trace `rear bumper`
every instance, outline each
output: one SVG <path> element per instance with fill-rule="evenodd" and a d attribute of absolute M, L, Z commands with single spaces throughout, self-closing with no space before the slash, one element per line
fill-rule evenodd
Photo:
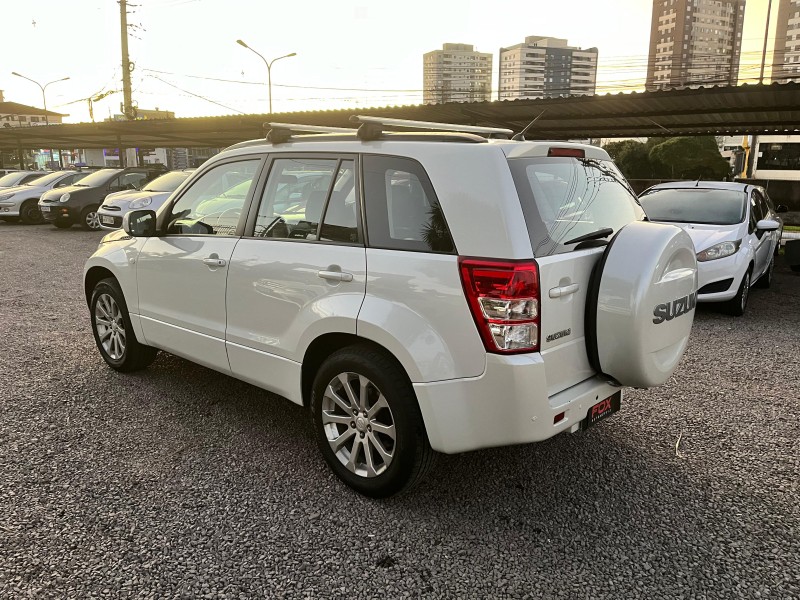
<path fill-rule="evenodd" d="M 434 450 L 449 454 L 484 448 L 546 440 L 566 430 L 576 428 L 592 406 L 620 390 L 597 377 L 593 377 L 549 397 L 543 384 L 546 380 L 544 363 L 539 355 L 515 355 L 509 356 L 487 355 L 487 367 L 483 375 L 473 378 L 414 384 L 429 440 Z M 565 415 L 555 424 L 555 419 L 562 411 Z"/>

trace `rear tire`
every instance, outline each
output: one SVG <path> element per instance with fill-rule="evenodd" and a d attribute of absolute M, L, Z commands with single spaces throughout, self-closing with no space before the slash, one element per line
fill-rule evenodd
<path fill-rule="evenodd" d="M 20 221 L 24 224 L 39 224 L 44 221 L 43 217 L 38 207 L 38 201 L 33 199 L 24 202 L 20 208 Z"/>
<path fill-rule="evenodd" d="M 328 465 L 341 480 L 360 493 L 375 498 L 389 497 L 414 486 L 424 477 L 432 465 L 435 454 L 428 442 L 415 394 L 406 373 L 393 358 L 369 346 L 349 346 L 332 354 L 321 366 L 314 380 L 312 391 L 312 415 L 319 447 Z"/>
<path fill-rule="evenodd" d="M 95 231 L 101 229 L 99 217 L 97 213 L 99 206 L 93 205 L 94 206 L 89 206 L 83 209 L 80 216 L 80 225 L 85 230 Z"/>
<path fill-rule="evenodd" d="M 736 296 L 725 304 L 725 311 L 732 316 L 742 316 L 745 312 L 748 300 L 751 276 L 751 271 L 747 270 L 743 278 Z"/>
<path fill-rule="evenodd" d="M 143 369 L 150 365 L 156 357 L 157 349 L 138 342 L 134 333 L 123 294 L 118 282 L 113 278 L 106 278 L 97 283 L 92 293 L 90 304 L 90 310 L 92 329 L 95 341 L 102 357 L 111 368 L 121 372 L 130 372 Z"/>

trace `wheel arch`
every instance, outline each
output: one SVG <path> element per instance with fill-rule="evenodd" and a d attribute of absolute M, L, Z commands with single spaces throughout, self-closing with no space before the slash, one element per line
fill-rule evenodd
<path fill-rule="evenodd" d="M 112 278 L 116 279 L 115 275 L 108 268 L 101 266 L 92 266 L 86 273 L 84 277 L 84 289 L 87 305 L 90 305 L 93 289 L 102 280 L 108 278 Z"/>
<path fill-rule="evenodd" d="M 303 406 L 310 408 L 313 380 L 319 368 L 327 357 L 340 349 L 356 345 L 366 345 L 384 354 L 396 363 L 405 375 L 410 386 L 412 385 L 408 371 L 392 352 L 384 346 L 369 339 L 354 334 L 340 333 L 329 333 L 320 336 L 313 340 L 306 350 L 303 358 L 301 372 L 301 390 Z"/>

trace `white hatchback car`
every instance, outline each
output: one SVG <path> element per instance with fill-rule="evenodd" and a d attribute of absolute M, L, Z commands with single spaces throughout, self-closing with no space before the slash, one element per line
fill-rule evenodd
<path fill-rule="evenodd" d="M 207 162 L 156 212 L 138 209 L 125 215 L 123 230 L 108 234 L 85 266 L 84 283 L 94 336 L 101 356 L 113 369 L 125 372 L 146 367 L 162 349 L 309 406 L 322 455 L 338 477 L 361 493 L 377 497 L 392 495 L 421 479 L 436 451 L 448 453 L 543 440 L 565 431 L 578 432 L 619 410 L 623 386 L 649 387 L 663 384 L 676 368 L 686 346 L 694 316 L 697 270 L 691 238 L 678 227 L 646 223 L 632 191 L 603 149 L 579 144 L 486 139 L 512 131 L 354 116 L 358 131 L 274 124 L 268 139 L 236 144 Z M 296 135 L 300 131 L 325 131 L 320 135 Z M 456 132 L 421 133 L 422 128 Z M 386 132 L 399 126 L 417 131 Z M 654 319 L 667 310 L 671 319 Z"/>
<path fill-rule="evenodd" d="M 725 182 L 690 182 L 659 183 L 641 194 L 639 199 L 649 219 L 654 222 L 675 224 L 684 229 L 692 238 L 697 254 L 699 277 L 698 302 L 722 302 L 725 310 L 736 317 L 744 314 L 751 286 L 769 287 L 771 283 L 775 256 L 779 247 L 783 221 L 775 213 L 786 211 L 785 207 L 774 208 L 764 188 L 745 183 Z"/>
<path fill-rule="evenodd" d="M 139 190 L 125 190 L 108 194 L 97 212 L 100 226 L 105 229 L 117 229 L 121 227 L 124 215 L 131 210 L 147 208 L 156 212 L 170 195 L 187 179 L 194 169 L 170 171 L 149 182 Z"/>

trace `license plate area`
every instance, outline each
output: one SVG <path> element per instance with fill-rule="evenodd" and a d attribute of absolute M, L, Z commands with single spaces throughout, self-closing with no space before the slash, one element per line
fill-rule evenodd
<path fill-rule="evenodd" d="M 585 430 L 600 421 L 608 417 L 620 409 L 622 392 L 620 391 L 590 407 L 585 418 L 581 422 L 581 430 Z"/>
<path fill-rule="evenodd" d="M 109 224 L 113 225 L 114 223 L 114 217 L 110 216 L 106 216 L 105 215 L 101 216 L 101 222 L 105 224 Z"/>
<path fill-rule="evenodd" d="M 50 212 L 50 207 L 48 206 L 41 206 L 39 207 L 41 212 Z"/>

